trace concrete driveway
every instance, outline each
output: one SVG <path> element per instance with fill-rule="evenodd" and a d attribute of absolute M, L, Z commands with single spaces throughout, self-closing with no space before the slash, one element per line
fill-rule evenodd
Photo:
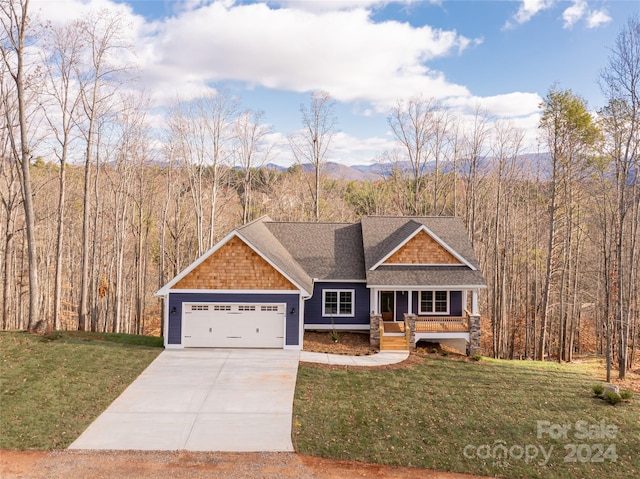
<path fill-rule="evenodd" d="M 71 445 L 71 449 L 133 450 L 247 451 L 293 451 L 291 435 L 292 406 L 300 352 L 291 350 L 187 349 L 183 350 L 165 350 L 150 365 Z"/>

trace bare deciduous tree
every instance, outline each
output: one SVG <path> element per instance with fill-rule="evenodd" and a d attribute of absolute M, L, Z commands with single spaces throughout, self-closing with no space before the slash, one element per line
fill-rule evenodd
<path fill-rule="evenodd" d="M 12 328 L 20 329 L 24 327 L 16 321 L 10 321 L 10 317 L 16 317 L 11 308 L 11 298 L 14 287 L 12 261 L 15 234 L 18 210 L 21 204 L 19 183 L 18 176 L 20 172 L 11 147 L 11 135 L 10 131 L 18 123 L 16 117 L 15 96 L 11 91 L 10 84 L 5 77 L 6 71 L 1 67 L 0 72 L 0 117 L 0 177 L 2 181 L 0 185 L 0 199 L 5 217 L 2 230 L 4 234 L 3 255 L 3 260 L 1 264 L 3 277 L 2 306 L 2 329 Z"/>
<path fill-rule="evenodd" d="M 172 158 L 181 162 L 189 173 L 189 192 L 193 201 L 198 242 L 197 254 L 201 255 L 214 244 L 217 208 L 219 197 L 219 190 L 222 183 L 222 166 L 228 163 L 232 153 L 231 148 L 234 120 L 237 114 L 237 102 L 223 91 L 190 102 L 180 101 L 174 107 L 168 122 L 168 134 Z"/>
<path fill-rule="evenodd" d="M 296 162 L 301 165 L 308 163 L 314 168 L 314 183 L 310 188 L 313 206 L 313 216 L 316 222 L 320 220 L 320 198 L 322 169 L 326 161 L 337 126 L 337 119 L 334 115 L 335 102 L 327 92 L 320 91 L 312 93 L 310 106 L 300 105 L 300 111 L 302 116 L 303 130 L 294 134 L 289 135 L 289 143 Z"/>
<path fill-rule="evenodd" d="M 628 356 L 632 318 L 632 298 L 636 289 L 634 272 L 638 267 L 633 261 L 637 244 L 637 225 L 634 221 L 634 212 L 637 216 L 638 204 L 638 169 L 640 149 L 640 18 L 636 16 L 631 18 L 619 34 L 611 51 L 607 65 L 601 74 L 600 81 L 603 92 L 609 102 L 602 112 L 607 131 L 608 146 L 607 153 L 612 163 L 615 176 L 616 205 L 614 222 L 615 252 L 614 274 L 616 283 L 615 314 L 615 323 L 618 335 L 618 355 L 619 377 L 624 380 L 629 365 Z"/>
<path fill-rule="evenodd" d="M 465 208 L 464 213 L 465 220 L 472 244 L 476 243 L 478 207 L 478 197 L 483 176 L 482 171 L 485 166 L 489 150 L 488 142 L 492 127 L 490 115 L 478 105 L 474 108 L 471 124 L 465 129 L 462 137 L 461 160 L 461 175 L 465 188 L 464 204 Z"/>
<path fill-rule="evenodd" d="M 40 294 L 38 279 L 38 259 L 35 226 L 35 216 L 30 168 L 31 164 L 31 149 L 28 136 L 27 88 L 28 77 L 26 52 L 28 34 L 31 27 L 29 17 L 29 0 L 1 0 L 0 5 L 0 23 L 2 27 L 0 42 L 0 50 L 5 69 L 15 84 L 15 91 L 17 99 L 18 121 L 18 139 L 13 134 L 13 128 L 9 128 L 9 133 L 11 137 L 11 149 L 16 160 L 20 165 L 21 176 L 19 176 L 25 213 L 29 271 L 29 306 L 28 329 L 32 330 L 37 327 L 40 320 L 40 310 L 39 306 Z"/>
<path fill-rule="evenodd" d="M 430 147 L 437 135 L 440 118 L 439 106 L 434 99 L 426 99 L 421 96 L 415 96 L 406 101 L 400 100 L 388 115 L 387 120 L 401 148 L 401 158 L 406 158 L 411 175 L 412 187 L 410 193 L 410 201 L 412 208 L 411 214 L 416 215 L 422 214 L 422 198 L 424 191 L 424 178 L 428 161 L 434 150 Z M 401 173 L 400 169 L 397 173 Z"/>
<path fill-rule="evenodd" d="M 549 222 L 545 276 L 541 310 L 542 314 L 538 353 L 538 360 L 544 360 L 546 355 L 547 332 L 550 310 L 550 297 L 555 279 L 555 274 L 558 267 L 558 255 L 567 254 L 567 243 L 563 246 L 558 244 L 557 229 L 560 209 L 568 205 L 571 200 L 569 191 L 560 189 L 572 181 L 572 175 L 584 164 L 590 148 L 595 141 L 597 132 L 585 102 L 570 91 L 561 91 L 554 87 L 548 93 L 542 105 L 543 113 L 540 122 L 540 128 L 549 148 L 551 163 Z M 566 215 L 571 215 L 570 211 L 562 211 Z M 557 248 L 562 248 L 560 254 Z M 565 235 L 570 233 L 565 231 Z"/>
<path fill-rule="evenodd" d="M 58 146 L 54 151 L 60 164 L 59 181 L 58 206 L 57 214 L 58 218 L 56 243 L 54 300 L 53 309 L 53 329 L 58 329 L 60 325 L 60 315 L 62 288 L 63 247 L 65 216 L 66 180 L 66 169 L 69 152 L 74 138 L 73 131 L 76 122 L 81 99 L 79 86 L 76 81 L 75 75 L 80 66 L 84 46 L 79 22 L 73 22 L 49 30 L 48 58 L 45 59 L 47 77 L 46 94 L 53 99 L 53 105 L 49 105 L 45 112 L 49 127 L 55 137 Z"/>
<path fill-rule="evenodd" d="M 262 122 L 263 112 L 255 112 L 247 110 L 238 116 L 235 123 L 235 144 L 234 153 L 236 164 L 240 169 L 239 174 L 241 178 L 240 185 L 240 192 L 242 208 L 242 225 L 254 219 L 251 213 L 252 199 L 253 170 L 261 167 L 267 162 L 271 147 L 265 143 L 265 138 L 271 131 L 270 127 Z"/>
<path fill-rule="evenodd" d="M 127 27 L 121 14 L 106 10 L 87 15 L 80 24 L 80 32 L 87 44 L 89 63 L 78 67 L 76 74 L 81 90 L 82 105 L 85 118 L 81 130 L 86 142 L 85 157 L 83 209 L 81 280 L 78 319 L 78 330 L 87 329 L 87 319 L 89 306 L 90 256 L 90 217 L 91 165 L 94 160 L 94 150 L 96 146 L 96 134 L 97 124 L 109 109 L 109 102 L 115 93 L 117 75 L 128 69 L 117 55 L 130 47 L 125 32 Z"/>

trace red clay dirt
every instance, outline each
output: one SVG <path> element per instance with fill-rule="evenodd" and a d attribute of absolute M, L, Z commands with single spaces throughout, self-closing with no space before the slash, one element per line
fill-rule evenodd
<path fill-rule="evenodd" d="M 183 478 L 188 479 L 200 478 L 241 479 L 245 478 L 320 479 L 384 478 L 389 479 L 476 479 L 482 476 L 435 471 L 404 467 L 394 467 L 320 458 L 292 453 L 228 453 L 208 452 L 198 453 L 183 451 L 167 452 L 113 451 L 12 451 L 2 450 L 0 454 L 0 478 L 5 479 L 81 479 L 122 478 L 167 479 Z"/>

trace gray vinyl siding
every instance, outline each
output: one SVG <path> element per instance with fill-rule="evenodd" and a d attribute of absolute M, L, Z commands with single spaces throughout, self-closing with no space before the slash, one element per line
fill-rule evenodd
<path fill-rule="evenodd" d="M 182 307 L 182 303 L 205 302 L 250 303 L 257 303 L 261 304 L 266 303 L 286 303 L 286 333 L 285 344 L 288 346 L 299 346 L 299 294 L 256 294 L 252 293 L 240 294 L 208 293 L 169 293 L 169 316 L 167 338 L 167 344 L 177 345 L 181 344 L 181 329 Z"/>
<path fill-rule="evenodd" d="M 305 302 L 305 306 L 304 325 L 327 325 L 331 324 L 332 317 L 323 317 L 322 313 L 323 309 L 323 290 L 354 290 L 355 296 L 354 317 L 334 317 L 332 322 L 336 325 L 370 325 L 370 293 L 365 283 L 325 282 L 315 282 L 314 289 L 312 297 Z"/>

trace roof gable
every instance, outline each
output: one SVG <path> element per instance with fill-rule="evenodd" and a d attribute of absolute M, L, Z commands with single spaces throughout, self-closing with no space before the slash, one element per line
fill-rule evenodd
<path fill-rule="evenodd" d="M 382 260 L 381 264 L 403 264 L 426 265 L 460 265 L 464 263 L 458 258 L 446 247 L 426 232 L 426 228 L 422 227 L 411 237 Z"/>
<path fill-rule="evenodd" d="M 436 287 L 486 287 L 464 225 L 461 219 L 456 217 L 410 217 L 373 216 L 361 218 L 367 282 L 370 287 L 421 287 L 425 286 Z M 449 264 L 395 263 L 386 261 L 406 245 L 411 245 L 414 237 L 419 241 L 424 241 L 423 233 L 459 261 L 459 264 Z"/>
<path fill-rule="evenodd" d="M 252 290 L 298 290 L 295 286 L 270 264 L 242 240 L 238 236 L 234 236 L 217 250 L 210 255 L 174 285 L 174 289 L 193 289 Z"/>
<path fill-rule="evenodd" d="M 167 294 L 172 289 L 218 289 L 237 290 L 241 289 L 256 290 L 301 290 L 308 293 L 306 289 L 238 234 L 238 231 L 233 231 L 190 265 L 159 290 L 156 294 L 161 296 Z M 234 268 L 230 268 L 229 264 L 233 264 Z"/>
<path fill-rule="evenodd" d="M 380 260 L 369 269 L 373 270 L 384 264 L 393 264 L 430 265 L 428 266 L 441 265 L 457 265 L 466 266 L 473 270 L 477 269 L 475 267 L 423 224 L 422 224 L 411 234 L 383 256 Z"/>

